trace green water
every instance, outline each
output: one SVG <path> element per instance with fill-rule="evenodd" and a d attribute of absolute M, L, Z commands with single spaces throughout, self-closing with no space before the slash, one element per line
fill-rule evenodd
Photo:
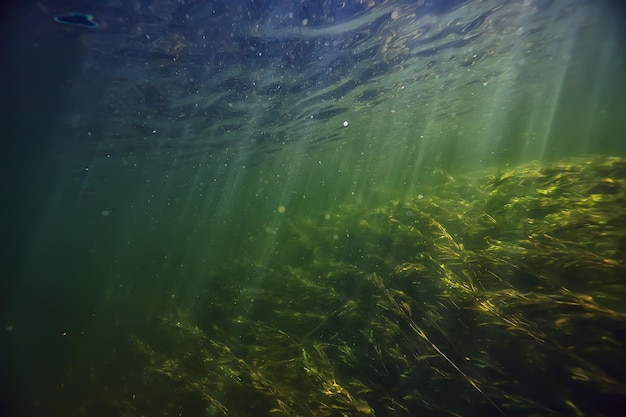
<path fill-rule="evenodd" d="M 99 26 L 93 29 L 61 25 L 51 18 L 62 7 L 24 6 L 7 9 L 2 36 L 2 252 L 1 277 L 2 415 L 150 416 L 535 415 L 617 415 L 626 402 L 624 372 L 625 181 L 626 77 L 624 69 L 624 10 L 614 2 L 443 2 L 437 7 L 427 2 L 337 3 L 267 2 L 261 5 L 192 2 L 176 5 L 157 1 L 128 10 L 106 2 L 90 11 Z"/>

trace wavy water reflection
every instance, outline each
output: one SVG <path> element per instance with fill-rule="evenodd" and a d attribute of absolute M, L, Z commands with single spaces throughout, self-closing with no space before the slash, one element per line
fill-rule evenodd
<path fill-rule="evenodd" d="M 366 108 L 375 113 L 386 102 L 396 102 L 398 109 L 413 104 L 409 112 L 394 115 L 407 120 L 435 121 L 470 112 L 477 118 L 485 117 L 484 108 L 472 108 L 472 103 L 482 104 L 495 94 L 514 102 L 522 92 L 516 91 L 522 82 L 540 91 L 562 74 L 557 68 L 570 64 L 574 39 L 598 21 L 603 14 L 584 1 L 559 2 L 528 0 L 522 1 L 470 1 L 298 2 L 262 2 L 254 7 L 236 2 L 224 4 L 154 2 L 149 6 L 136 5 L 135 10 L 103 5 L 97 11 L 103 28 L 81 36 L 92 53 L 85 65 L 86 78 L 97 76 L 105 79 L 105 100 L 97 111 L 119 127 L 113 136 L 135 136 L 137 124 L 162 132 L 162 137 L 177 137 L 202 147 L 209 143 L 235 142 L 255 146 L 260 142 L 241 138 L 265 135 L 264 146 L 282 147 L 285 139 L 319 144 L 328 136 L 328 128 L 340 125 L 347 112 L 354 119 Z M 128 114 L 138 115 L 130 122 Z"/>

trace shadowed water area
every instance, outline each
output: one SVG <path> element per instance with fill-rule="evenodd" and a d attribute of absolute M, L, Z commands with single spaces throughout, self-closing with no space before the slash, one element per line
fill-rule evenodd
<path fill-rule="evenodd" d="M 0 269 L 0 414 L 4 416 L 564 416 L 620 416 L 626 404 L 626 114 L 625 8 L 616 1 L 309 0 L 201 1 L 138 0 L 85 2 L 55 0 L 4 5 L 1 12 L 0 83 L 0 154 L 2 250 Z"/>

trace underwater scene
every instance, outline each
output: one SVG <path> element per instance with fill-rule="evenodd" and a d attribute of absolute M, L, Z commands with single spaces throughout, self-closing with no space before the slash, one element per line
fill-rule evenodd
<path fill-rule="evenodd" d="M 96 2 L 53 0 L 11 3 L 1 8 L 0 154 L 2 250 L 0 260 L 0 416 L 145 417 L 212 417 L 621 416 L 626 405 L 626 6 L 612 0 L 104 0 Z"/>

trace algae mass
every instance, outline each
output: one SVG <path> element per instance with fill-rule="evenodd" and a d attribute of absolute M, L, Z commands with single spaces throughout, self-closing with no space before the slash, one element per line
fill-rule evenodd
<path fill-rule="evenodd" d="M 545 164 L 535 163 L 458 178 L 441 174 L 437 185 L 405 201 L 391 201 L 378 207 L 347 206 L 308 218 L 290 217 L 283 223 L 268 261 L 261 265 L 244 256 L 213 274 L 194 308 L 171 304 L 150 330 L 130 338 L 143 369 L 142 382 L 152 394 L 117 404 L 123 415 L 141 415 L 157 408 L 162 414 L 221 416 L 448 416 L 471 415 L 492 416 L 613 415 L 626 405 L 626 364 L 623 360 L 626 336 L 625 278 L 626 274 L 626 159 L 595 156 Z M 177 394 L 155 398 L 157 392 Z"/>

